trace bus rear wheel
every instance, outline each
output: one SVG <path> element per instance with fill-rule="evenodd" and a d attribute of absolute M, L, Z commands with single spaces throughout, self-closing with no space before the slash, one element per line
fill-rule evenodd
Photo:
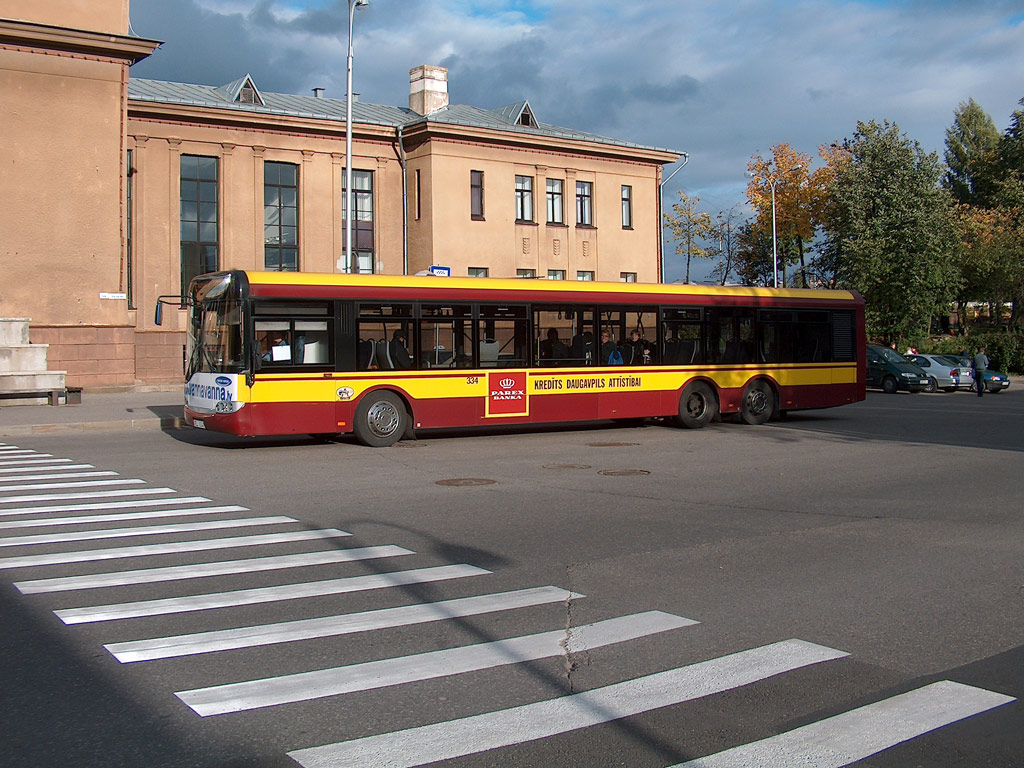
<path fill-rule="evenodd" d="M 356 438 L 363 444 L 370 447 L 387 447 L 393 445 L 400 440 L 407 430 L 409 418 L 404 404 L 398 396 L 391 392 L 381 391 L 368 394 L 360 402 L 356 409 L 353 427 Z"/>
<path fill-rule="evenodd" d="M 773 389 L 764 380 L 757 380 L 749 383 L 743 393 L 740 416 L 744 423 L 751 425 L 761 425 L 771 419 L 775 409 L 775 401 Z"/>
<path fill-rule="evenodd" d="M 696 381 L 689 384 L 684 390 L 680 398 L 678 417 L 678 423 L 687 428 L 694 429 L 702 428 L 711 422 L 717 412 L 717 401 L 711 388 L 706 382 Z"/>

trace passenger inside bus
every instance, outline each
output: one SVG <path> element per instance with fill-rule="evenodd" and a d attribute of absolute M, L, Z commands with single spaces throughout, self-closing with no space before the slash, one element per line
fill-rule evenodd
<path fill-rule="evenodd" d="M 541 365 L 554 366 L 565 365 L 569 357 L 569 350 L 567 346 L 560 341 L 557 329 L 552 327 L 548 329 L 547 338 L 540 343 L 540 353 Z"/>
<path fill-rule="evenodd" d="M 571 356 L 574 363 L 590 365 L 593 357 L 594 347 L 593 334 L 589 331 L 586 331 L 573 337 L 571 349 Z"/>
<path fill-rule="evenodd" d="M 413 368 L 413 361 L 406 346 L 406 333 L 400 329 L 396 329 L 391 340 L 389 348 L 390 357 L 392 365 L 395 369 L 404 370 Z"/>
<path fill-rule="evenodd" d="M 269 362 L 291 362 L 291 349 L 285 331 L 275 330 L 266 333 L 261 340 L 262 360 Z"/>

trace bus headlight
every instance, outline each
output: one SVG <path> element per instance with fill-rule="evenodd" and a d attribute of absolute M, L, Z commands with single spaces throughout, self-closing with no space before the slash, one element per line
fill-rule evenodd
<path fill-rule="evenodd" d="M 346 400 L 350 400 L 354 395 L 354 390 L 350 387 L 345 386 L 338 388 L 336 393 L 339 400 L 345 401 Z"/>
<path fill-rule="evenodd" d="M 243 402 L 233 401 L 220 401 L 216 403 L 214 410 L 217 413 L 233 413 L 238 411 L 243 406 Z"/>

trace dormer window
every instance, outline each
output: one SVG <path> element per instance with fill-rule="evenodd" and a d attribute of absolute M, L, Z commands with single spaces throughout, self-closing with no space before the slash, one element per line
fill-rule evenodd
<path fill-rule="evenodd" d="M 522 126 L 534 128 L 539 127 L 528 104 L 525 104 L 519 117 L 517 123 Z"/>
<path fill-rule="evenodd" d="M 215 88 L 216 92 L 229 102 L 264 106 L 263 98 L 250 75 L 246 74 L 245 76 L 231 83 Z"/>

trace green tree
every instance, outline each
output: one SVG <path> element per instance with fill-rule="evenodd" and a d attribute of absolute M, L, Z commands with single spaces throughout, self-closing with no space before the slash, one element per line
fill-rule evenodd
<path fill-rule="evenodd" d="M 739 227 L 735 255 L 734 271 L 743 285 L 772 286 L 774 282 L 773 277 L 774 264 L 773 259 L 771 234 L 770 227 L 767 231 L 756 222 L 748 221 Z"/>
<path fill-rule="evenodd" d="M 811 247 L 812 257 L 808 266 L 810 283 L 828 288 L 837 288 L 849 283 L 849 264 L 845 252 L 846 234 L 849 227 L 846 221 L 847 211 L 837 200 L 837 180 L 842 168 L 851 162 L 851 154 L 847 144 L 832 144 L 819 146 L 819 154 L 825 163 L 813 172 L 808 182 L 810 193 L 812 227 L 821 234 Z"/>
<path fill-rule="evenodd" d="M 995 166 L 1000 146 L 1000 134 L 991 118 L 973 99 L 960 104 L 954 115 L 954 123 L 946 129 L 945 156 L 947 170 L 943 177 L 943 182 L 957 203 L 975 205 L 991 200 L 994 190 Z"/>
<path fill-rule="evenodd" d="M 960 106 L 953 126 L 947 129 L 946 160 L 949 168 L 943 181 L 959 201 L 954 220 L 960 243 L 958 265 L 962 279 L 957 298 L 960 317 L 966 318 L 967 302 L 986 302 L 996 306 L 1007 301 L 1012 303 L 1011 326 L 1020 326 L 1024 304 L 1024 109 L 1015 110 L 1005 134 L 999 135 L 988 117 L 973 100 Z"/>
<path fill-rule="evenodd" d="M 956 240 L 951 217 L 951 202 L 948 192 L 940 186 L 943 169 L 936 153 L 925 153 L 918 143 L 901 134 L 895 123 L 859 122 L 856 133 L 846 144 L 850 161 L 839 165 L 834 191 L 835 203 L 841 211 L 834 224 L 842 229 L 829 235 L 840 239 L 848 273 L 844 282 L 864 295 L 869 336 L 888 340 L 918 338 L 928 333 L 932 316 L 947 311 L 959 279 L 954 263 Z"/>
<path fill-rule="evenodd" d="M 699 245 L 707 238 L 714 234 L 715 228 L 709 213 L 698 211 L 699 197 L 690 197 L 680 188 L 679 193 L 680 200 L 671 207 L 675 215 L 665 214 L 665 222 L 671 231 L 673 240 L 677 241 L 676 254 L 686 254 L 686 283 L 690 282 L 691 258 L 709 258 L 714 254 L 706 247 Z"/>

